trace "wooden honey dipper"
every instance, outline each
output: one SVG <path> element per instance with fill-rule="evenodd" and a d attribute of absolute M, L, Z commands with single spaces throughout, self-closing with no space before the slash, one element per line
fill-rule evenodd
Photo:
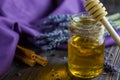
<path fill-rule="evenodd" d="M 105 16 L 107 15 L 107 13 L 106 9 L 103 5 L 99 0 L 87 0 L 85 4 L 84 3 L 84 7 L 85 7 L 87 12 L 91 15 L 92 15 L 93 18 L 97 21 L 101 21 L 101 22 L 105 27 L 110 34 L 113 38 L 119 47 L 120 45 L 120 37 L 119 36 L 113 28 L 111 24 L 110 24 Z"/>

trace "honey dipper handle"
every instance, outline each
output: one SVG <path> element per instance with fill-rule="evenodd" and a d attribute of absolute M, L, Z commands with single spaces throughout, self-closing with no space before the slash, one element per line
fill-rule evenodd
<path fill-rule="evenodd" d="M 118 46 L 120 47 L 120 37 L 119 36 L 113 28 L 112 26 L 108 21 L 106 17 L 103 17 L 101 20 L 102 23 L 110 34 L 113 38 Z"/>
<path fill-rule="evenodd" d="M 101 21 L 110 34 L 113 38 L 118 46 L 120 47 L 120 40 L 119 36 L 115 30 L 113 28 L 106 18 L 105 15 L 106 17 L 107 13 L 106 9 L 100 1 L 101 0 L 87 0 L 85 4 L 84 5 L 86 9 L 87 12 L 91 15 L 92 15 L 93 18 L 96 19 L 96 23 L 97 21 Z"/>

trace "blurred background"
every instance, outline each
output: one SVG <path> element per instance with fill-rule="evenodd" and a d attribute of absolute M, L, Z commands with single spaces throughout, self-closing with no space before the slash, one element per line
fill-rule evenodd
<path fill-rule="evenodd" d="M 100 0 L 106 8 L 109 14 L 113 14 L 114 13 L 120 12 L 120 1 L 118 0 Z"/>

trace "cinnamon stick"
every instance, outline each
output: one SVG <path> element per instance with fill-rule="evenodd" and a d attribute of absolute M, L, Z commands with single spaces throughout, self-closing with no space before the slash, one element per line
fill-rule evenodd
<path fill-rule="evenodd" d="M 42 57 L 39 55 L 38 55 L 33 51 L 29 49 L 22 47 L 18 45 L 17 47 L 16 54 L 17 55 L 22 54 L 20 55 L 25 56 L 22 58 L 26 57 L 30 59 L 35 61 L 37 63 L 43 66 L 46 66 L 48 62 L 48 60 L 46 58 Z M 20 58 L 22 57 L 18 57 Z M 21 59 L 21 60 L 22 60 L 23 59 Z M 26 63 L 26 62 L 25 61 L 25 63 Z M 29 65 L 29 62 L 28 63 Z"/>
<path fill-rule="evenodd" d="M 22 47 L 18 45 L 17 48 L 17 52 L 20 54 L 22 54 L 32 59 L 36 59 L 36 55 L 35 52 L 29 49 Z"/>
<path fill-rule="evenodd" d="M 24 56 L 16 54 L 15 57 L 20 60 L 24 63 L 31 67 L 35 66 L 36 62 L 36 61 Z"/>
<path fill-rule="evenodd" d="M 36 61 L 37 63 L 43 65 L 41 66 L 46 66 L 48 62 L 49 61 L 45 58 L 41 57 L 42 56 L 37 55 Z"/>

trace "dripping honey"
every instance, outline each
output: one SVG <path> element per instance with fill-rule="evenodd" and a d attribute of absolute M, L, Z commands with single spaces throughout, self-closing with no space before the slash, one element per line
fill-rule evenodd
<path fill-rule="evenodd" d="M 73 35 L 73 37 L 72 35 L 68 41 L 68 67 L 69 71 L 73 76 L 81 78 L 93 78 L 99 75 L 103 72 L 104 56 L 104 42 L 103 38 L 98 37 L 100 36 L 96 37 L 85 37 L 84 35 L 84 37 L 81 35 Z M 80 22 L 79 23 L 83 25 L 84 25 L 86 22 L 88 26 L 90 23 L 90 25 L 94 23 L 95 22 L 89 22 L 92 20 L 87 20 L 89 19 L 85 20 L 84 20 Z"/>

